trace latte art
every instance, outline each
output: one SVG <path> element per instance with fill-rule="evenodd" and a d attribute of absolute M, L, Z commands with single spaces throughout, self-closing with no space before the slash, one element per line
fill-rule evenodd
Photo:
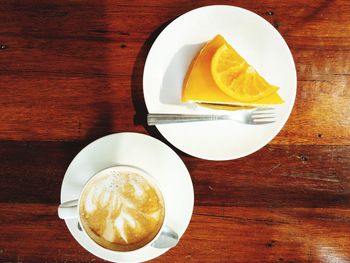
<path fill-rule="evenodd" d="M 164 206 L 162 197 L 160 191 L 148 180 L 144 177 L 134 172 L 120 171 L 109 169 L 89 182 L 82 195 L 80 203 L 80 215 L 83 226 L 90 237 L 97 243 L 106 248 L 118 251 L 130 251 L 142 247 L 154 238 L 159 231 L 162 225 L 164 217 Z"/>

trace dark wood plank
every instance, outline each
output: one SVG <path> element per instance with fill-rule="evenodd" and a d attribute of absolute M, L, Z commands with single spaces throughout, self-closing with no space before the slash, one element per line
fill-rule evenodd
<path fill-rule="evenodd" d="M 184 156 L 183 159 L 191 174 L 194 186 L 196 205 L 222 206 L 261 207 L 324 207 L 347 208 L 350 202 L 350 146 L 301 146 L 271 145 L 245 158 L 231 161 L 217 162 L 211 162 Z M 88 142 L 82 143 L 58 142 L 0 142 L 0 202 L 39 203 L 59 203 L 60 187 L 66 169 L 73 158 Z"/>
<path fill-rule="evenodd" d="M 274 146 L 270 145 L 246 158 L 233 161 L 215 163 L 209 162 L 201 162 L 191 159 L 186 160 L 195 186 L 196 201 L 198 205 L 214 205 L 256 207 L 341 207 L 345 208 L 349 207 L 350 197 L 349 193 L 350 187 L 350 160 L 349 147 L 321 146 Z"/>
<path fill-rule="evenodd" d="M 350 254 L 348 249 L 350 242 L 348 235 L 350 228 L 350 209 L 322 208 L 294 208 L 218 207 L 197 206 L 194 211 L 190 226 L 180 241 L 180 244 L 153 262 L 346 262 L 350 260 Z M 74 239 L 67 230 L 65 224 L 57 218 L 57 209 L 56 205 L 26 204 L 8 204 L 0 203 L 1 218 L 0 223 L 0 247 L 0 259 L 4 262 L 104 262 L 83 249 Z"/>
<path fill-rule="evenodd" d="M 19 203 L 38 203 L 47 204 L 54 203 L 56 204 L 60 202 L 60 190 L 65 171 L 73 158 L 81 149 L 86 144 L 78 143 L 50 142 L 50 143 L 16 142 L 0 142 L 0 202 Z"/>
<path fill-rule="evenodd" d="M 138 114 L 145 114 L 142 90 L 142 75 L 144 62 L 150 47 L 155 38 L 167 23 L 183 13 L 197 7 L 210 4 L 217 4 L 212 1 L 191 2 L 185 1 L 132 1 L 132 3 L 109 1 L 100 2 L 90 1 L 83 4 L 73 1 L 64 2 L 53 1 L 3 1 L 0 8 L 1 26 L 0 73 L 1 77 L 0 90 L 0 140 L 84 140 L 113 132 L 132 130 L 139 132 L 146 132 L 147 128 L 141 125 L 134 126 L 133 117 Z M 268 0 L 263 2 L 245 1 L 225 1 L 221 3 L 232 4 L 247 8 L 259 14 L 275 25 L 285 38 L 291 49 L 297 65 L 298 77 L 298 94 L 295 108 L 287 125 L 272 143 L 277 144 L 296 144 L 348 145 L 350 136 L 350 120 L 346 111 L 350 102 L 350 95 L 348 87 L 350 83 L 350 68 L 349 64 L 350 52 L 350 2 L 345 0 L 329 1 L 302 1 L 297 2 Z"/>
<path fill-rule="evenodd" d="M 57 217 L 57 205 L 7 203 L 9 204 L 0 203 L 0 210 L 1 215 L 0 220 L 0 229 L 2 233 L 0 236 L 0 261 L 5 262 L 94 262 L 98 259 L 80 246 L 69 232 L 64 222 Z"/>

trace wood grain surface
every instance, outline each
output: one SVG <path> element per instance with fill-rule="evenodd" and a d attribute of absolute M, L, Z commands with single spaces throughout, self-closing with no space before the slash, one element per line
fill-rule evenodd
<path fill-rule="evenodd" d="M 111 133 L 129 131 L 151 135 L 167 143 L 157 130 L 145 125 L 146 110 L 142 89 L 143 68 L 147 54 L 156 37 L 173 19 L 194 8 L 217 3 L 216 1 L 154 0 L 117 1 L 1 0 L 0 8 L 0 262 L 104 262 L 82 248 L 71 235 L 63 222 L 56 217 L 62 180 L 68 164 L 82 148 L 95 139 Z M 298 87 L 295 107 L 285 127 L 271 143 L 259 151 L 242 159 L 218 162 L 206 161 L 189 156 L 172 147 L 180 156 L 190 171 L 195 191 L 195 207 L 191 222 L 179 245 L 153 261 L 158 262 L 350 262 L 350 2 L 346 0 L 289 1 L 285 0 L 245 1 L 220 1 L 221 3 L 245 8 L 257 13 L 275 26 L 285 39 L 291 50 L 297 67 Z"/>

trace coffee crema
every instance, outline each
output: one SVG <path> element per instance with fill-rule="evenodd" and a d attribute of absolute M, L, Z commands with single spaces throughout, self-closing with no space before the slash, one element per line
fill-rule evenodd
<path fill-rule="evenodd" d="M 160 191 L 156 186 L 143 176 L 134 172 L 114 170 L 111 168 L 94 177 L 87 185 L 81 197 L 79 211 L 81 221 L 84 229 L 91 238 L 98 244 L 108 249 L 116 251 L 131 251 L 142 247 L 151 241 L 159 232 L 164 220 L 165 211 L 163 198 Z"/>

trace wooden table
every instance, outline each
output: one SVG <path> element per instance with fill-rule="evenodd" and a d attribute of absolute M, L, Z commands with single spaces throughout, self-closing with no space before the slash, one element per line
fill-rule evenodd
<path fill-rule="evenodd" d="M 61 183 L 68 164 L 81 149 L 96 138 L 112 133 L 131 131 L 150 135 L 165 141 L 157 131 L 144 125 L 144 117 L 146 112 L 142 89 L 143 68 L 147 53 L 156 37 L 169 22 L 185 12 L 197 7 L 216 3 L 216 1 L 187 1 L 183 0 L 161 1 L 85 1 L 34 0 L 20 1 L 1 0 L 0 8 L 0 262 L 101 262 L 76 242 L 57 215 Z M 349 0 L 251 1 L 220 1 L 245 8 L 260 15 L 273 24 L 287 41 L 295 59 L 298 75 L 298 89 L 295 107 L 287 124 L 271 143 L 256 153 L 238 160 L 216 162 L 197 159 L 176 150 L 191 173 L 195 192 L 195 207 L 190 225 L 177 247 L 155 260 L 157 262 L 350 262 L 350 4 Z"/>

